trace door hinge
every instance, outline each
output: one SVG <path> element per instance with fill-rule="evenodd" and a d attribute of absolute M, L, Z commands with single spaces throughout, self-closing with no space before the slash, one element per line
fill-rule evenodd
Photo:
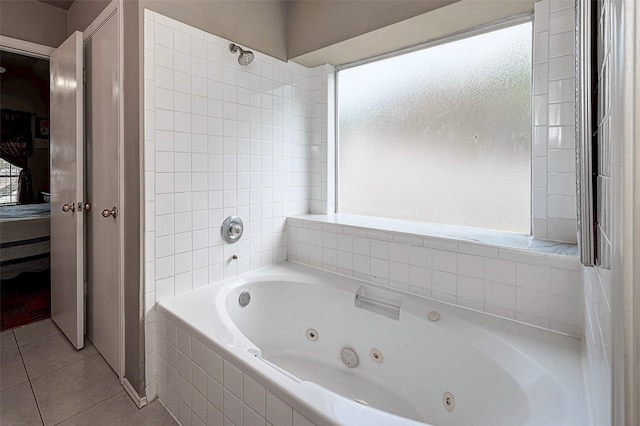
<path fill-rule="evenodd" d="M 87 294 L 87 282 L 84 282 L 83 289 L 84 295 L 86 298 Z"/>
<path fill-rule="evenodd" d="M 83 68 L 83 83 L 86 84 L 86 69 Z"/>

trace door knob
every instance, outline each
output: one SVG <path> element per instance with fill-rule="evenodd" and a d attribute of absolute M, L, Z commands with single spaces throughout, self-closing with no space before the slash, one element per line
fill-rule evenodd
<path fill-rule="evenodd" d="M 118 212 L 117 208 L 114 206 L 111 210 L 107 209 L 104 209 L 102 212 L 102 216 L 106 218 L 110 216 L 111 216 L 115 219 L 116 219 Z"/>
<path fill-rule="evenodd" d="M 64 212 L 68 212 L 70 211 L 75 212 L 75 203 L 70 203 L 72 204 L 65 203 L 62 207 L 62 211 Z"/>

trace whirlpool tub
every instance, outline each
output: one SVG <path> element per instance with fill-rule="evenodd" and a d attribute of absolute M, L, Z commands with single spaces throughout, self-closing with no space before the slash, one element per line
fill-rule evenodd
<path fill-rule="evenodd" d="M 164 300 L 156 306 L 157 391 L 161 400 L 182 424 L 200 424 L 271 425 L 434 425 L 585 425 L 589 424 L 581 369 L 580 344 L 578 340 L 540 329 L 287 262 Z"/>

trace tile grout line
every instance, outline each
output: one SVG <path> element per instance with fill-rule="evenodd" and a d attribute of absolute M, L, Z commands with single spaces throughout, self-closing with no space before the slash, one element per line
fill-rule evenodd
<path fill-rule="evenodd" d="M 27 381 L 15 384 L 11 386 L 1 390 L 0 392 L 3 392 L 14 388 L 17 386 L 22 385 L 30 381 L 27 373 L 26 372 L 26 366 L 25 368 L 24 363 L 23 361 L 23 366 L 25 369 L 25 373 L 27 376 Z M 14 348 L 10 348 L 6 349 L 1 352 L 0 353 L 2 353 L 10 351 L 14 349 L 18 350 L 18 352 L 20 356 L 22 362 L 22 357 L 16 342 L 16 347 Z M 13 329 L 8 329 L 3 331 L 1 332 L 6 332 L 10 331 L 13 335 Z M 14 339 L 15 341 L 15 337 L 14 335 Z"/>
<path fill-rule="evenodd" d="M 46 425 L 41 411 L 39 403 L 32 385 L 32 380 L 42 377 L 48 374 L 70 366 L 78 362 L 83 361 L 89 359 L 94 356 L 99 354 L 96 348 L 96 353 L 92 355 L 82 358 L 64 366 L 55 369 L 42 374 L 38 376 L 32 378 L 26 366 L 23 356 L 21 348 L 37 341 L 45 339 L 54 335 L 47 336 L 43 336 L 30 342 L 23 345 L 20 345 L 14 331 L 12 328 L 12 333 L 16 342 L 17 348 L 19 352 L 22 364 L 26 374 L 31 391 L 35 401 L 42 424 Z M 56 423 L 57 424 L 67 420 L 72 417 L 80 413 L 80 412 L 74 414 L 68 418 Z M 99 403 L 104 402 L 104 400 L 99 402 Z M 82 412 L 86 410 L 82 410 Z"/>
<path fill-rule="evenodd" d="M 12 330 L 13 337 L 16 342 L 17 347 L 24 370 L 34 399 L 42 425 L 46 425 L 45 424 L 37 397 L 36 397 L 28 371 L 22 355 L 21 346 L 19 345 L 14 331 Z"/>
<path fill-rule="evenodd" d="M 109 396 L 102 400 L 97 402 L 89 407 L 78 412 L 54 424 L 54 426 L 62 423 L 88 410 L 93 408 L 118 395 L 122 392 L 124 392 L 124 387 L 118 392 Z M 68 367 L 81 361 L 85 361 L 95 356 L 99 356 L 103 361 L 108 368 L 111 369 L 108 363 L 96 348 L 96 353 L 87 357 L 78 360 L 72 363 L 54 370 L 37 377 L 41 377 L 52 372 Z M 85 334 L 85 339 L 90 342 L 90 341 Z M 95 349 L 95 345 L 91 342 L 92 345 Z M 120 384 L 119 377 L 116 375 Z"/>
<path fill-rule="evenodd" d="M 71 363 L 48 372 L 33 378 L 37 379 L 49 374 L 71 366 L 79 362 L 88 360 L 96 356 L 100 356 L 107 366 L 109 366 L 99 352 L 97 352 L 94 354 L 89 356 L 75 361 Z M 102 400 L 97 402 L 91 406 L 86 408 L 54 424 L 55 425 L 59 424 L 70 419 L 75 416 L 108 400 L 117 395 L 120 392 L 109 396 Z M 39 405 L 31 384 L 31 380 L 27 371 L 27 376 L 34 396 L 43 425 L 47 426 L 46 425 L 42 416 Z M 22 354 L 20 355 L 22 360 Z M 25 372 L 26 370 L 26 364 L 25 367 Z M 120 391 L 124 391 L 123 389 Z M 23 364 L 24 366 L 24 359 Z"/>
<path fill-rule="evenodd" d="M 123 388 L 122 390 L 115 394 L 110 396 L 105 399 L 94 404 L 76 413 L 75 413 L 70 416 L 55 423 L 55 424 L 52 425 L 55 426 L 65 422 L 101 404 L 117 396 L 121 393 L 125 392 Z"/>
<path fill-rule="evenodd" d="M 27 380 L 21 384 L 28 382 L 35 402 L 42 425 L 48 425 L 44 420 L 43 414 L 33 386 L 33 381 L 64 368 L 69 367 L 81 361 L 87 361 L 99 354 L 100 357 L 95 359 L 101 359 L 108 368 L 111 369 L 107 362 L 94 345 L 87 338 L 87 340 L 97 351 L 93 354 L 89 355 L 63 366 L 54 369 L 45 373 L 41 374 L 36 377 L 31 377 L 27 368 L 24 358 L 23 348 L 35 342 L 51 337 L 53 336 L 43 336 L 39 337 L 34 340 L 23 345 L 19 345 L 14 330 L 10 330 L 11 334 L 14 339 L 26 376 Z M 97 401 L 90 406 L 85 407 L 66 418 L 56 422 L 53 424 L 57 425 L 67 421 L 100 405 L 120 395 L 120 394 L 125 392 L 120 386 L 116 393 L 109 395 L 105 394 L 100 401 Z"/>
<path fill-rule="evenodd" d="M 27 369 L 23 359 L 23 364 L 25 367 L 25 371 L 29 380 L 29 381 L 37 379 L 54 372 L 72 365 L 78 362 L 86 360 L 96 355 L 100 355 L 96 348 L 96 353 L 76 360 L 68 364 L 59 367 L 49 371 L 47 371 L 35 377 L 31 377 Z M 46 336 L 37 340 L 41 340 L 52 336 Z M 36 342 L 34 341 L 26 344 L 22 346 L 26 346 L 30 344 Z M 20 350 L 21 357 L 22 359 L 22 353 Z M 20 348 L 21 346 L 17 346 Z"/>

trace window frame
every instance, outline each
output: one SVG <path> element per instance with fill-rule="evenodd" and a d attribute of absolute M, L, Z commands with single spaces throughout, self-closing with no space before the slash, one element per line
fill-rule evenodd
<path fill-rule="evenodd" d="M 11 178 L 15 177 L 19 179 L 19 176 L 22 170 L 22 168 L 15 166 L 6 160 L 0 157 L 0 161 L 6 163 L 9 167 L 9 174 L 0 174 L 0 178 L 9 178 L 11 182 Z M 6 202 L 0 201 L 0 206 L 16 205 L 18 202 L 16 193 L 16 199 L 12 201 Z M 13 174 L 12 170 L 16 170 L 18 172 L 15 174 Z M 10 182 L 10 189 L 12 187 Z M 16 188 L 17 191 L 17 185 Z M 18 184 L 19 186 L 19 181 Z"/>
<path fill-rule="evenodd" d="M 333 156 L 334 163 L 333 184 L 334 190 L 333 209 L 332 213 L 339 214 L 339 175 L 340 163 L 339 154 L 340 150 L 339 119 L 339 86 L 340 82 L 339 75 L 340 71 L 418 51 L 503 29 L 525 23 L 531 23 L 532 40 L 531 47 L 531 92 L 530 97 L 531 125 L 531 150 L 530 154 L 531 168 L 531 181 L 529 190 L 530 204 L 528 236 L 533 236 L 533 180 L 534 118 L 534 67 L 535 23 L 534 10 L 486 24 L 462 30 L 424 42 L 390 52 L 337 66 L 333 69 L 334 85 L 333 91 L 334 101 L 334 149 Z M 459 226 L 449 223 L 441 225 L 450 226 Z M 500 232 L 511 232 L 509 231 L 496 231 Z"/>

